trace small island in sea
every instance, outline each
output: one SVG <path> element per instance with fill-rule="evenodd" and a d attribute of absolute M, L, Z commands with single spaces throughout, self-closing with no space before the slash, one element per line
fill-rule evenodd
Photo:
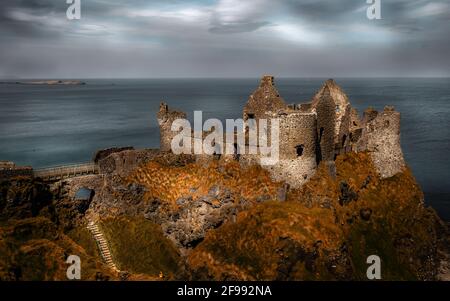
<path fill-rule="evenodd" d="M 17 166 L 12 162 L 0 162 L 0 280 L 67 280 L 67 254 L 75 254 L 81 258 L 82 280 L 368 280 L 368 258 L 380 258 L 382 280 L 450 280 L 450 237 L 448 227 L 425 202 L 423 194 L 404 158 L 400 143 L 400 113 L 389 105 L 379 112 L 369 107 L 361 116 L 352 106 L 348 97 L 334 80 L 327 80 L 308 103 L 287 104 L 278 91 L 272 76 L 264 76 L 241 112 L 235 112 L 245 121 L 275 116 L 280 119 L 280 161 L 269 167 L 261 164 L 259 155 L 236 154 L 226 155 L 174 154 L 170 142 L 177 133 L 171 130 L 172 121 L 187 115 L 162 103 L 156 117 L 160 127 L 160 149 L 136 149 L 132 147 L 118 147 L 97 151 L 90 163 L 42 169 Z"/>
<path fill-rule="evenodd" d="M 37 80 L 35 81 L 0 81 L 0 84 L 7 84 L 26 85 L 86 85 L 86 83 L 82 81 L 76 80 Z"/>

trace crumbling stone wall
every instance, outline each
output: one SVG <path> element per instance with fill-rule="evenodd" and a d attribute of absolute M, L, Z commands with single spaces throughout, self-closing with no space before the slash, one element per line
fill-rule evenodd
<path fill-rule="evenodd" d="M 335 152 L 335 141 L 334 137 L 335 133 L 336 116 L 335 111 L 335 104 L 329 90 L 326 86 L 321 95 L 320 99 L 314 103 L 314 107 L 317 114 L 317 135 L 318 139 L 317 142 L 319 146 L 317 157 L 318 161 L 330 161 L 334 160 Z"/>
<path fill-rule="evenodd" d="M 173 138 L 177 133 L 171 131 L 171 127 L 173 122 L 177 119 L 185 119 L 187 115 L 183 112 L 169 110 L 167 103 L 161 102 L 160 107 L 157 117 L 160 128 L 160 151 L 171 151 L 171 142 Z"/>
<path fill-rule="evenodd" d="M 266 75 L 261 78 L 259 86 L 250 97 L 242 112 L 244 121 L 251 119 L 258 120 L 262 118 L 270 119 L 275 117 L 280 119 L 280 158 L 277 164 L 263 167 L 269 170 L 274 180 L 285 181 L 293 187 L 298 187 L 305 183 L 315 172 L 318 162 L 323 162 L 329 169 L 332 175 L 335 171 L 334 161 L 337 155 L 353 151 L 367 151 L 371 152 L 375 164 L 382 177 L 389 177 L 402 170 L 405 165 L 400 145 L 400 114 L 388 106 L 381 114 L 370 108 L 364 112 L 362 120 L 359 119 L 358 113 L 351 105 L 344 91 L 332 80 L 327 80 L 313 98 L 311 103 L 287 105 L 280 96 L 274 84 L 274 77 Z M 178 118 L 186 118 L 184 113 L 169 110 L 166 104 L 162 102 L 158 116 L 161 132 L 161 150 L 170 152 L 170 145 L 172 138 L 178 133 L 172 133 L 171 128 L 172 122 Z M 237 155 L 195 155 L 197 163 L 208 163 L 212 160 L 238 160 L 242 166 L 261 164 L 261 154 L 248 154 L 249 141 L 248 136 L 248 127 L 244 127 L 246 150 L 245 154 Z M 267 138 L 270 142 L 270 125 Z M 203 139 L 207 133 L 202 133 Z"/>
<path fill-rule="evenodd" d="M 94 154 L 93 160 L 96 164 L 100 161 L 104 159 L 110 155 L 114 153 L 123 152 L 121 151 L 130 150 L 134 150 L 134 147 L 114 147 L 112 148 L 111 148 L 99 150 Z"/>
<path fill-rule="evenodd" d="M 383 112 L 379 113 L 376 117 L 367 122 L 363 131 L 364 141 L 366 142 L 365 149 L 371 153 L 372 159 L 377 170 L 380 174 L 382 178 L 390 177 L 401 171 L 405 168 L 405 163 L 400 143 L 400 113 L 395 111 L 393 107 L 385 107 Z"/>
<path fill-rule="evenodd" d="M 126 175 L 140 165 L 144 163 L 154 159 L 158 154 L 158 150 L 123 150 L 123 151 L 111 153 L 110 155 L 102 159 L 97 162 L 101 174 L 110 174 L 115 173 L 121 175 Z"/>

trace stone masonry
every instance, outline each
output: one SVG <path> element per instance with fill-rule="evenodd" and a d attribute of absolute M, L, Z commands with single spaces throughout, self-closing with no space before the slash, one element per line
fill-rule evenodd
<path fill-rule="evenodd" d="M 283 181 L 295 188 L 299 187 L 309 180 L 316 171 L 318 164 L 326 164 L 332 173 L 336 156 L 350 151 L 357 152 L 366 151 L 370 153 L 374 164 L 381 177 L 385 178 L 390 177 L 403 170 L 405 165 L 400 143 L 400 113 L 396 112 L 393 107 L 387 107 L 381 113 L 369 108 L 360 119 L 357 110 L 352 107 L 346 94 L 332 79 L 326 81 L 309 103 L 287 105 L 275 87 L 273 76 L 266 75 L 261 78 L 259 86 L 249 98 L 247 103 L 243 109 L 243 118 L 245 122 L 251 119 L 278 118 L 280 122 L 279 134 L 280 140 L 279 148 L 280 152 L 279 162 L 274 165 L 263 165 L 270 173 L 274 180 Z M 166 104 L 162 102 L 158 115 L 161 137 L 161 151 L 170 151 L 170 141 L 177 134 L 170 130 L 172 122 L 178 118 L 185 118 L 185 113 L 170 110 Z M 242 155 L 233 157 L 245 164 L 258 164 L 261 157 L 257 155 Z"/>

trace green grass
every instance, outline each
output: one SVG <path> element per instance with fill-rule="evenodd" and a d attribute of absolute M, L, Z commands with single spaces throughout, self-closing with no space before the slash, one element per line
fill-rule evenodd
<path fill-rule="evenodd" d="M 78 227 L 69 231 L 69 232 L 65 234 L 69 237 L 79 245 L 84 248 L 87 254 L 101 261 L 102 260 L 96 243 L 92 235 L 88 229 L 84 227 Z"/>
<path fill-rule="evenodd" d="M 173 275 L 178 271 L 179 267 L 180 257 L 176 248 L 163 234 L 160 226 L 150 222 L 143 218 L 120 217 L 120 218 L 112 218 L 101 221 L 99 225 L 109 244 L 114 261 L 120 270 L 124 270 L 133 273 L 140 273 L 152 276 L 158 276 L 161 271 L 165 275 Z"/>

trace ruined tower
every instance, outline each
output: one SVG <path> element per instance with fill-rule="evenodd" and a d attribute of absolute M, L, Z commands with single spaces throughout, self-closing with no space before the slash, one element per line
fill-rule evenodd
<path fill-rule="evenodd" d="M 358 151 L 369 151 L 375 166 L 382 178 L 390 177 L 401 171 L 405 168 L 405 163 L 400 143 L 400 113 L 395 111 L 393 107 L 388 106 L 380 113 L 372 109 L 366 110 L 363 119 L 363 125 L 361 138 L 358 142 Z"/>
<path fill-rule="evenodd" d="M 168 106 L 165 102 L 161 102 L 159 110 L 157 117 L 160 129 L 160 151 L 171 151 L 171 142 L 173 138 L 178 132 L 172 132 L 171 129 L 172 123 L 177 119 L 185 119 L 187 115 L 183 112 L 169 110 Z"/>

